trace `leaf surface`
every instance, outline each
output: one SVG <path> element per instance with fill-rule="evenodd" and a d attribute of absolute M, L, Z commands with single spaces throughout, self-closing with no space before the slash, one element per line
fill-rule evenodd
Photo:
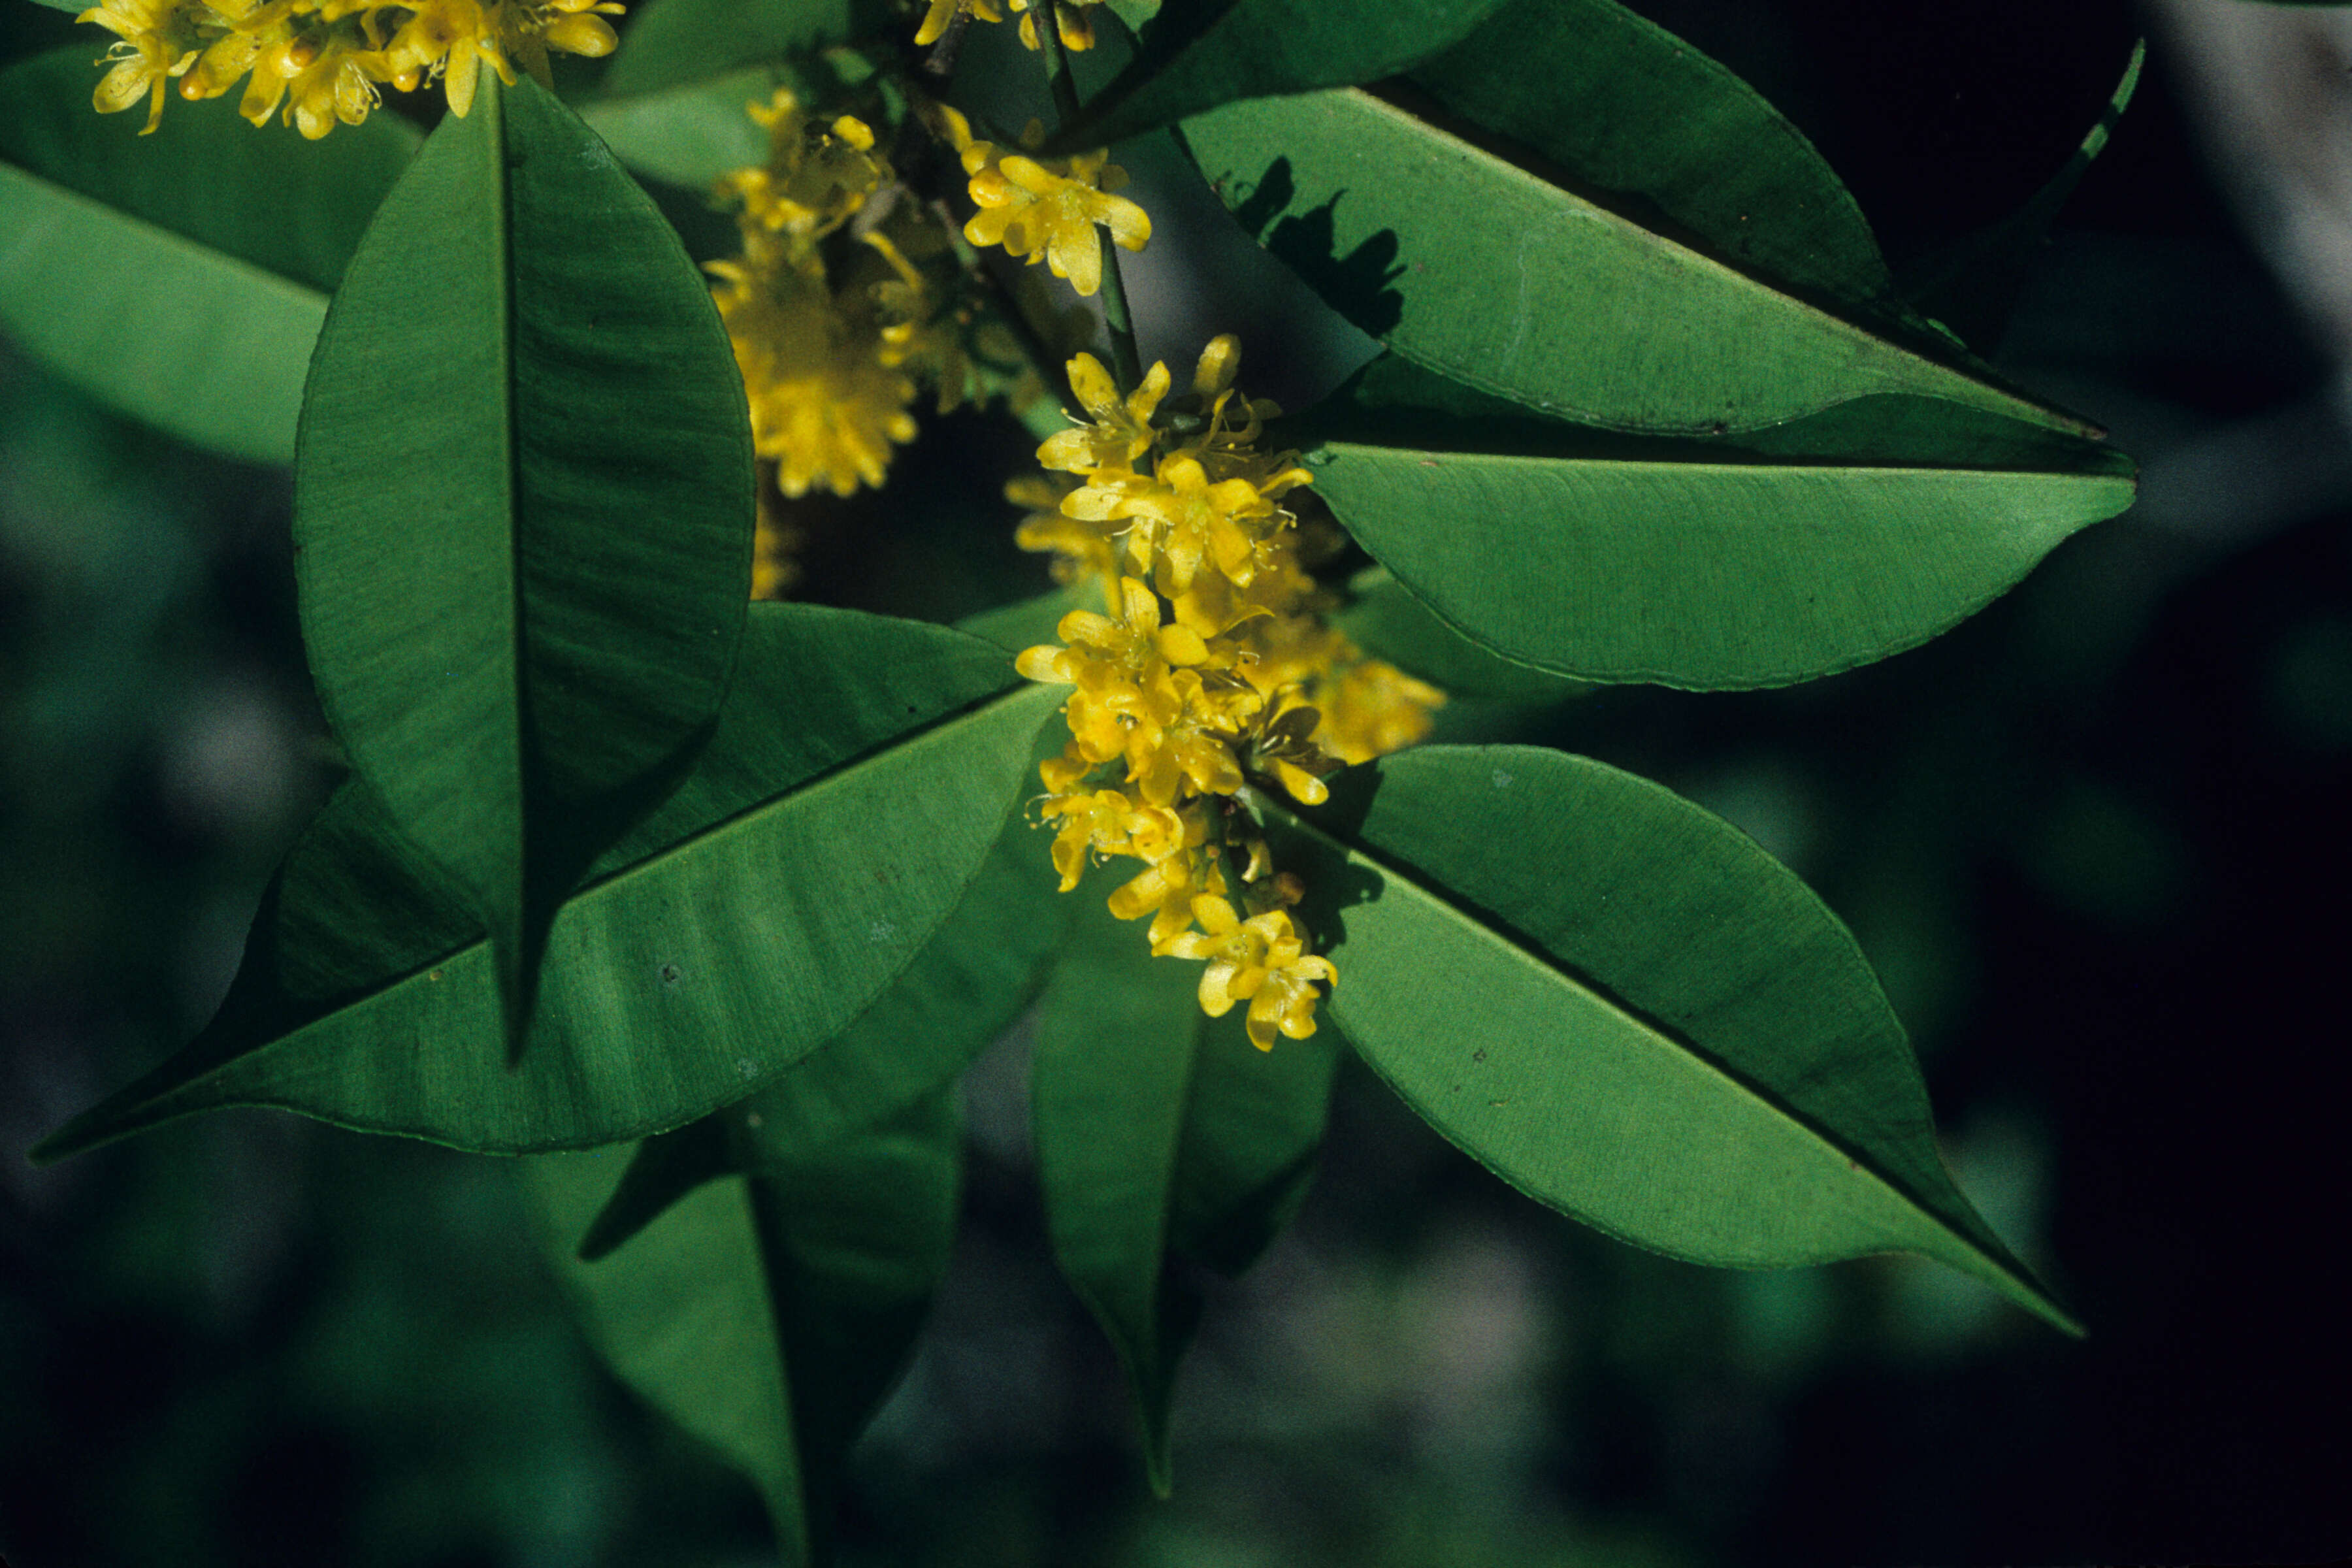
<path fill-rule="evenodd" d="M 1915 1250 L 1977 1279 L 2064 1331 L 2080 1331 L 1954 1186 L 1936 1148 L 1926 1091 L 1900 1026 L 1846 929 L 1801 882 L 1739 832 L 1658 786 L 1591 761 L 1528 746 L 1427 747 L 1339 776 L 1328 805 L 1307 816 L 1268 803 L 1279 863 L 1307 881 L 1306 922 L 1327 943 L 1340 974 L 1328 1010 L 1352 1045 L 1430 1124 L 1522 1191 L 1621 1238 L 1700 1263 L 1747 1268 L 1810 1264 L 1890 1250 Z"/>
<path fill-rule="evenodd" d="M 183 439 L 252 461 L 290 460 L 302 384 L 327 301 L 372 215 L 415 150 L 418 135 L 396 117 L 381 114 L 315 145 L 275 126 L 256 131 L 235 113 L 235 97 L 171 104 L 156 135 L 140 137 L 141 113 L 100 117 L 91 109 L 93 45 L 52 51 L 0 70 L 0 329 L 93 397 Z"/>
<path fill-rule="evenodd" d="M 956 1076 L 1016 1022 L 1038 994 L 1068 934 L 1073 902 L 1055 894 L 1057 879 L 1047 854 L 1052 836 L 1038 829 L 1016 807 L 955 909 L 923 950 L 867 1011 L 764 1090 L 764 1112 L 775 1135 L 792 1144 L 812 1146 L 887 1114 Z"/>
<path fill-rule="evenodd" d="M 1229 0 L 1221 5 L 1201 4 L 1156 20 L 1137 58 L 1090 101 L 1077 121 L 1054 138 L 1054 145 L 1070 148 L 1099 146 L 1183 120 L 1233 100 L 1358 84 L 1396 74 L 1461 40 L 1497 8 L 1502 0 L 1388 0 L 1371 7 L 1334 0 Z"/>
<path fill-rule="evenodd" d="M 1656 233 L 1358 89 L 1236 102 L 1186 121 L 1182 132 L 1200 169 L 1247 227 L 1341 313 L 1407 360 L 1453 380 L 1543 412 L 1612 429 L 1691 435 L 1762 429 L 1873 394 L 1929 396 L 2076 434 L 2089 427 L 1965 369 L 1943 363 Z"/>
<path fill-rule="evenodd" d="M 1176 1366 L 1197 1325 L 1201 1301 L 1168 1271 L 1171 1252 L 1231 1274 L 1245 1269 L 1288 1218 L 1304 1193 L 1321 1139 L 1336 1056 L 1328 1041 L 1285 1042 L 1272 1054 L 1250 1046 L 1237 1013 L 1213 1021 L 1198 1006 L 1199 964 L 1151 955 L 1143 927 L 1115 921 L 1102 907 L 1104 877 L 1094 877 L 1069 896 L 1085 903 L 1041 1005 L 1032 1076 L 1034 1135 L 1049 1234 L 1058 1266 L 1113 1342 L 1137 1402 L 1150 1480 L 1163 1498 L 1170 1488 L 1169 1418 Z"/>
<path fill-rule="evenodd" d="M 1411 79 L 1453 112 L 1528 148 L 1598 190 L 1637 200 L 1699 239 L 1720 257 L 1790 283 L 1858 301 L 1890 300 L 1895 285 L 1867 222 L 1852 195 L 1799 129 L 1738 76 L 1673 34 L 1611 0 L 1512 0 L 1457 46 L 1413 68 Z"/>
<path fill-rule="evenodd" d="M 524 1152 L 597 1145 L 667 1130 L 732 1102 L 844 1032 L 919 954 L 975 877 L 1021 786 L 1055 692 L 1013 681 L 1001 649 L 943 628 L 807 606 L 757 606 L 743 668 L 711 743 L 679 792 L 603 858 L 556 920 L 531 1050 L 513 1071 L 502 1065 L 496 982 L 461 900 L 406 855 L 362 782 L 348 783 L 296 845 L 264 900 L 239 975 L 219 1014 L 190 1047 L 52 1136 L 37 1152 L 50 1160 L 189 1112 L 231 1105 L 276 1106 L 360 1130 L 401 1133 L 487 1152 Z"/>
<path fill-rule="evenodd" d="M 681 1188 L 658 1219 L 597 1262 L 582 1262 L 573 1246 L 631 1161 L 619 1147 L 526 1162 L 525 1179 L 542 1213 L 549 1253 L 580 1306 L 591 1339 L 625 1383 L 754 1480 L 771 1507 L 787 1563 L 822 1562 L 840 1459 L 898 1377 L 950 1257 L 957 1203 L 960 1130 L 951 1091 L 929 1092 L 887 1121 L 812 1150 L 772 1136 L 756 1097 L 711 1123 L 725 1144 L 730 1173 Z"/>
<path fill-rule="evenodd" d="M 1370 654 L 1437 686 L 1451 696 L 1529 701 L 1562 697 L 1579 689 L 1580 682 L 1559 674 L 1502 658 L 1462 635 L 1428 608 L 1384 568 L 1374 565 L 1349 581 L 1348 603 L 1330 616 L 1333 624 Z"/>
<path fill-rule="evenodd" d="M 1766 686 L 1812 679 L 1900 652 L 1942 632 L 2005 591 L 2065 537 L 2130 505 L 2135 490 L 2129 462 L 2102 446 L 1934 399 L 1873 396 L 1773 430 L 1710 440 L 1648 440 L 1520 416 L 1510 405 L 1382 360 L 1300 431 L 1319 495 L 1367 550 L 1444 624 L 1500 658 L 1593 681 L 1650 681 L 1700 689 Z"/>
<path fill-rule="evenodd" d="M 303 634 L 323 707 L 354 766 L 407 837 L 452 877 L 491 939 L 511 1041 L 520 1047 L 548 923 L 588 862 L 690 766 L 730 680 L 749 601 L 753 514 L 751 451 L 739 371 L 705 285 L 666 222 L 590 131 L 534 83 L 484 92 L 467 119 L 447 118 L 384 204 L 330 310 L 309 383 L 297 458 L 295 524 Z"/>

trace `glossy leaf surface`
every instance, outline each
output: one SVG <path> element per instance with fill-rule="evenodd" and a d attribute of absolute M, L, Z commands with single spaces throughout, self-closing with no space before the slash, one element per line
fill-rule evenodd
<path fill-rule="evenodd" d="M 324 710 L 354 765 L 404 833 L 454 878 L 489 935 L 518 1046 L 549 921 L 589 859 L 674 784 L 698 748 L 731 679 L 748 602 L 753 521 L 751 440 L 739 374 L 704 281 L 657 211 L 590 131 L 529 81 L 482 94 L 467 119 L 447 118 L 384 205 L 329 312 L 307 392 L 296 474 L 296 539 L 304 637 Z"/>
<path fill-rule="evenodd" d="M 1381 563 L 1449 626 L 1503 658 L 1587 679 L 1732 689 L 1800 681 L 1866 663 L 1926 641 L 2006 591 L 2064 537 L 2127 508 L 2135 492 L 2129 462 L 2104 447 L 1934 400 L 1872 397 L 1775 430 L 1710 441 L 1642 440 L 1518 416 L 1509 405 L 1382 361 L 1322 413 L 1309 433 L 1316 491 Z"/>
<path fill-rule="evenodd" d="M 686 1187 L 664 1213 L 604 1258 L 583 1263 L 575 1246 L 630 1159 L 622 1148 L 531 1159 L 524 1171 L 545 1220 L 549 1253 L 580 1304 L 591 1339 L 625 1383 L 754 1480 L 771 1507 L 787 1563 L 816 1562 L 828 1530 L 833 1480 L 845 1449 L 895 1382 L 948 1260 L 956 1213 L 960 1130 L 951 1092 L 933 1091 L 886 1121 L 813 1150 L 772 1135 L 757 1096 L 717 1122 L 735 1174 Z"/>
<path fill-rule="evenodd" d="M 1341 978 L 1327 1007 L 1349 1041 L 1430 1124 L 1524 1192 L 1622 1238 L 1697 1262 L 1735 1267 L 1796 1266 L 1896 1249 L 1916 1251 L 1972 1276 L 2061 1328 L 2075 1329 L 1954 1186 L 1936 1148 L 1926 1091 L 1901 1027 L 1847 931 L 1799 880 L 1735 829 L 1659 787 L 1601 764 L 1535 747 L 1430 747 L 1343 774 L 1311 822 L 1274 806 L 1277 861 L 1306 879 L 1306 922 L 1327 941 Z"/>
<path fill-rule="evenodd" d="M 1689 44 L 1612 0 L 1512 0 L 1458 46 L 1414 68 L 1411 79 L 1453 112 L 1529 149 L 1596 190 L 1644 203 L 1720 257 L 1787 282 L 1862 302 L 1889 299 L 1894 284 L 1871 229 L 1854 198 L 1801 131 L 1747 83 Z"/>
<path fill-rule="evenodd" d="M 503 1066 L 496 984 L 461 901 L 412 865 L 362 784 L 348 784 L 298 843 L 264 900 L 239 976 L 219 1015 L 188 1048 L 64 1129 L 39 1151 L 52 1159 L 188 1112 L 231 1105 L 277 1106 L 364 1131 L 397 1132 L 488 1152 L 585 1147 L 672 1128 L 735 1100 L 844 1032 L 914 960 L 975 877 L 1021 788 L 1054 692 L 1009 681 L 1003 650 L 943 628 L 805 606 L 758 606 L 743 668 L 711 744 L 680 791 L 604 858 L 556 920 L 531 1049 L 514 1071 Z"/>
<path fill-rule="evenodd" d="M 1033 1128 L 1050 1238 L 1061 1270 L 1111 1338 L 1139 1405 L 1149 1479 L 1162 1497 L 1170 1489 L 1169 1418 L 1176 1365 L 1198 1322 L 1200 1302 L 1168 1273 L 1171 1252 L 1233 1274 L 1248 1266 L 1287 1219 L 1304 1192 L 1320 1141 L 1336 1055 L 1329 1038 L 1282 1042 L 1273 1054 L 1250 1046 L 1237 1012 L 1213 1021 L 1197 1005 L 1200 964 L 1151 955 L 1142 925 L 1115 921 L 1100 905 L 1112 878 L 1097 874 L 1068 896 L 1085 904 L 1041 1005 L 1033 1067 Z"/>
<path fill-rule="evenodd" d="M 255 461 L 290 460 L 301 389 L 327 301 L 373 213 L 416 148 L 417 133 L 396 117 L 382 114 L 316 144 L 274 126 L 257 131 L 236 115 L 235 98 L 171 104 L 156 135 L 140 137 L 141 112 L 101 117 L 92 111 L 93 47 L 73 47 L 19 62 L 0 72 L 0 330 L 93 396 L 189 442 Z"/>
<path fill-rule="evenodd" d="M 1331 0 L 1227 0 L 1222 5 L 1199 4 L 1157 18 L 1136 59 L 1088 103 L 1078 122 L 1055 138 L 1055 145 L 1099 146 L 1163 126 L 1235 100 L 1358 84 L 1391 76 L 1459 41 L 1496 9 L 1501 0 L 1389 0 L 1371 7 Z"/>
<path fill-rule="evenodd" d="M 1450 379 L 1540 411 L 1612 429 L 1672 435 L 1756 430 L 1878 393 L 1928 396 L 2078 433 L 2081 422 L 1909 348 L 1667 238 L 1360 90 L 1239 102 L 1186 121 L 1182 132 L 1202 171 L 1244 223 L 1341 313 L 1406 359 Z"/>

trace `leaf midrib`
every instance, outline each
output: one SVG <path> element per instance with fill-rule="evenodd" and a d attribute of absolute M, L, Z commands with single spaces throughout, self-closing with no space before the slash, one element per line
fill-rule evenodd
<path fill-rule="evenodd" d="M 755 819 L 828 788 L 838 786 L 861 766 L 908 745 L 926 743 L 961 725 L 977 722 L 998 708 L 1048 689 L 1024 685 L 1011 688 L 929 721 L 832 764 L 617 869 L 583 883 L 563 900 L 565 909 L 602 897 L 619 885 L 656 869 L 721 837 L 750 829 Z M 414 983 L 418 977 L 488 945 L 487 936 L 474 938 L 371 986 L 342 994 L 327 1012 L 220 1065 L 215 1072 L 258 1051 L 299 1037 L 327 1019 Z"/>
<path fill-rule="evenodd" d="M 1702 1047 L 1681 1039 L 1666 1026 L 1649 1018 L 1610 992 L 1568 972 L 1549 957 L 1528 949 L 1427 885 L 1423 879 L 1353 840 L 1344 839 L 1286 808 L 1264 791 L 1252 791 L 1255 805 L 1353 860 L 1360 860 L 1422 899 L 1445 917 L 1525 967 L 1592 999 L 1654 1047 L 1692 1059 L 1729 1089 L 1864 1171 L 1934 1226 L 2006 1276 L 2011 1271 L 1985 1253 L 1980 1244 L 1943 1219 L 1906 1183 L 1884 1169 L 1867 1151 L 1841 1140 Z"/>

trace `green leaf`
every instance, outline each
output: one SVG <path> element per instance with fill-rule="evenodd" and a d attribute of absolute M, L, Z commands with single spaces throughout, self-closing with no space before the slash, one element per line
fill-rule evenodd
<path fill-rule="evenodd" d="M 2069 1332 L 2080 1331 L 1958 1193 L 1936 1150 L 1926 1091 L 1900 1026 L 1848 931 L 1800 881 L 1735 829 L 1657 786 L 1591 761 L 1529 747 L 1429 747 L 1339 775 L 1328 805 L 1307 816 L 1265 801 L 1278 863 L 1306 879 L 1305 924 L 1326 942 L 1339 974 L 1328 1011 L 1357 1049 L 1432 1126 L 1528 1194 L 1622 1238 L 1699 1263 L 1747 1268 L 1811 1264 L 1901 1248 L 1943 1261 Z"/>
<path fill-rule="evenodd" d="M 1182 132 L 1201 170 L 1250 230 L 1348 319 L 1409 361 L 1457 382 L 1544 412 L 1610 428 L 1666 435 L 1759 430 L 1874 394 L 1926 395 L 2081 435 L 2090 427 L 1993 383 L 1985 373 L 1946 364 L 1670 239 L 1456 138 L 1366 92 L 1346 90 L 1234 103 L 1186 121 Z"/>
<path fill-rule="evenodd" d="M 942 1088 L 883 1122 L 811 1150 L 772 1135 L 757 1098 L 708 1123 L 740 1178 L 698 1182 L 678 1190 L 663 1215 L 596 1262 L 582 1262 L 573 1247 L 625 1161 L 619 1148 L 531 1159 L 523 1171 L 545 1220 L 548 1251 L 581 1307 L 591 1339 L 625 1383 L 754 1480 L 771 1506 L 786 1563 L 818 1562 L 830 1531 L 830 1500 L 843 1455 L 898 1378 L 950 1257 L 958 1196 L 959 1130 L 953 1092 Z"/>
<path fill-rule="evenodd" d="M 1171 1252 L 1234 1274 L 1255 1259 L 1303 1198 L 1321 1139 L 1336 1056 L 1328 1039 L 1288 1043 L 1265 1054 L 1250 1046 L 1237 1013 L 1212 1021 L 1198 1007 L 1199 964 L 1152 956 L 1143 926 L 1115 921 L 1102 907 L 1101 877 L 1071 894 L 1086 904 L 1041 1005 L 1032 1076 L 1034 1135 L 1050 1238 L 1059 1268 L 1113 1342 L 1137 1402 L 1150 1479 L 1159 1496 L 1170 1491 L 1169 1415 L 1176 1366 L 1197 1325 L 1201 1301 L 1168 1271 Z"/>
<path fill-rule="evenodd" d="M 1056 895 L 1057 879 L 1048 855 L 1052 838 L 1016 809 L 953 911 L 906 971 L 847 1028 L 774 1081 L 765 1092 L 764 1110 L 775 1136 L 795 1146 L 813 1146 L 898 1109 L 957 1075 L 1015 1022 L 1036 997 L 1068 932 L 1073 901 Z M 1043 731 L 1050 739 L 1060 727 L 1048 724 Z"/>
<path fill-rule="evenodd" d="M 1894 282 L 1857 202 L 1802 132 L 1739 78 L 1680 38 L 1611 0 L 1513 0 L 1456 47 L 1414 68 L 1411 79 L 1450 110 L 1529 149 L 1598 191 L 1635 201 L 1693 236 L 1719 257 L 1790 283 L 1856 301 L 1888 301 Z"/>
<path fill-rule="evenodd" d="M 1197 1325 L 1200 1302 L 1169 1278 L 1164 1265 L 1170 1211 L 1197 1038 L 1205 1025 L 1194 996 L 1199 969 L 1191 963 L 1152 957 L 1143 930 L 1116 921 L 1101 909 L 1097 878 L 1072 894 L 1088 905 L 1043 998 L 1032 1068 L 1033 1132 L 1050 1238 L 1057 1265 L 1111 1339 L 1138 1404 L 1149 1478 L 1158 1496 L 1170 1493 L 1169 1415 L 1176 1363 Z"/>
<path fill-rule="evenodd" d="M 220 1013 L 190 1047 L 48 1139 L 35 1153 L 49 1161 L 186 1113 L 231 1105 L 277 1106 L 356 1129 L 411 1135 L 486 1152 L 524 1152 L 589 1146 L 668 1130 L 736 1100 L 847 1029 L 917 956 L 971 883 L 1021 788 L 1055 690 L 1013 681 L 1002 650 L 944 628 L 807 606 L 756 605 L 742 667 L 711 742 L 677 794 L 604 857 L 556 920 L 531 1049 L 513 1071 L 500 1063 L 498 994 L 488 955 L 457 897 L 410 858 L 362 781 L 348 783 L 289 853 L 257 915 L 244 966 Z"/>
<path fill-rule="evenodd" d="M 791 83 L 790 74 L 780 67 L 760 66 L 731 71 L 715 79 L 634 96 L 602 99 L 579 105 L 581 116 L 626 165 L 648 175 L 692 188 L 707 188 L 729 170 L 766 163 L 771 133 L 747 113 L 747 105 L 765 105 L 776 85 Z"/>
<path fill-rule="evenodd" d="M 1502 0 L 1391 0 L 1371 6 L 1322 0 L 1231 0 L 1221 6 L 1198 5 L 1158 19 L 1136 59 L 1093 99 L 1076 121 L 1055 134 L 1052 145 L 1066 149 L 1100 146 L 1164 126 L 1235 100 L 1358 84 L 1393 75 L 1463 39 L 1502 4 Z"/>
<path fill-rule="evenodd" d="M 260 462 L 290 460 L 301 387 L 327 301 L 373 211 L 416 149 L 416 132 L 393 115 L 379 114 L 318 144 L 273 125 L 257 131 L 236 115 L 235 97 L 170 104 L 156 135 L 141 137 L 142 112 L 100 117 L 91 107 L 94 43 L 43 54 L 0 70 L 0 330 L 97 399 L 192 443 Z"/>
<path fill-rule="evenodd" d="M 865 7 L 856 0 L 651 0 L 637 9 L 602 85 L 613 96 L 631 95 L 700 83 L 741 67 L 766 63 L 823 45 L 848 41 Z"/>
<path fill-rule="evenodd" d="M 1097 584 L 1079 583 L 1060 586 L 1045 594 L 971 616 L 958 623 L 959 629 L 984 638 L 1016 654 L 1030 647 L 1056 640 L 1056 629 L 1062 618 L 1075 609 L 1102 610 L 1102 591 Z"/>
<path fill-rule="evenodd" d="M 2129 462 L 2102 446 L 1936 400 L 1873 396 L 1770 431 L 1706 441 L 1643 439 L 1527 417 L 1514 408 L 1387 360 L 1377 362 L 1304 429 L 1317 493 L 1382 565 L 1445 624 L 1499 658 L 1586 679 L 1738 689 L 1806 680 L 1883 658 L 1935 637 L 2005 591 L 2064 537 L 2127 508 L 2135 493 Z"/>
<path fill-rule="evenodd" d="M 1976 235 L 1906 279 L 1906 293 L 1917 309 L 1942 321 L 1966 342 L 1990 348 L 2014 311 L 2053 221 L 2105 145 L 2134 95 L 2145 57 L 2145 39 L 2136 41 L 2121 79 L 2107 105 L 2069 160 L 2029 202 L 2010 217 Z"/>
<path fill-rule="evenodd" d="M 1331 616 L 1332 623 L 1369 653 L 1441 688 L 1451 696 L 1529 701 L 1559 699 L 1580 689 L 1580 683 L 1561 675 L 1499 657 L 1460 634 L 1433 613 L 1381 566 L 1360 572 L 1349 584 L 1349 603 Z"/>
<path fill-rule="evenodd" d="M 512 1045 L 520 1048 L 548 924 L 589 861 L 678 780 L 706 737 L 731 676 L 750 599 L 753 463 L 740 373 L 704 282 L 650 201 L 572 114 L 529 81 L 481 94 L 470 117 L 446 119 L 383 205 L 328 314 L 307 391 L 296 473 L 295 531 L 304 637 L 323 708 L 354 766 L 406 835 L 456 880 L 491 939 Z"/>

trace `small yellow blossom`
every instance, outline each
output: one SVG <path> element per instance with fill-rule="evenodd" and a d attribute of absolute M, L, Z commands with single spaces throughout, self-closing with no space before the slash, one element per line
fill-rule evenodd
<path fill-rule="evenodd" d="M 929 46 L 942 37 L 960 13 L 970 13 L 976 21 L 999 22 L 1004 18 L 1000 0 L 929 0 L 929 9 L 913 40 L 918 47 Z"/>
<path fill-rule="evenodd" d="M 1155 438 L 1151 419 L 1171 382 L 1164 364 L 1155 363 L 1136 390 L 1122 400 L 1107 369 L 1090 353 L 1080 353 L 1067 366 L 1072 391 L 1092 422 L 1052 436 L 1038 448 L 1037 458 L 1045 468 L 1075 474 L 1092 474 L 1103 468 L 1123 470 L 1150 449 Z"/>
<path fill-rule="evenodd" d="M 793 499 L 821 486 L 842 497 L 884 481 L 894 445 L 912 440 L 917 429 L 908 409 L 918 391 L 910 377 L 880 363 L 878 328 L 837 306 L 821 277 L 777 260 L 748 255 L 740 261 L 707 264 L 719 282 L 714 295 L 743 374 L 757 454 L 777 463 L 777 488 Z"/>
<path fill-rule="evenodd" d="M 1100 224 L 1122 249 L 1143 250 L 1151 232 L 1149 216 L 1134 203 L 1111 194 L 1125 185 L 1127 174 L 1100 151 L 1045 162 L 1018 153 L 997 157 L 992 143 L 970 141 L 967 132 L 961 155 L 970 173 L 969 194 L 980 210 L 963 226 L 966 239 L 977 247 L 999 246 L 1033 265 L 1044 260 L 1055 276 L 1066 279 L 1081 297 L 1091 297 L 1101 288 L 1102 257 L 1095 228 Z"/>
<path fill-rule="evenodd" d="M 1023 13 L 1019 34 L 1024 46 L 1034 51 L 1040 47 L 1041 37 L 1036 26 L 1035 12 L 1042 5 L 1054 5 L 1057 36 L 1064 47 L 1076 52 L 1090 49 L 1095 42 L 1089 13 L 1096 0 L 1010 0 L 1013 12 Z"/>
<path fill-rule="evenodd" d="M 467 114 L 484 63 L 511 85 L 517 66 L 545 82 L 550 49 L 592 57 L 611 53 L 618 39 L 604 16 L 623 11 L 614 0 L 106 0 L 79 18 L 112 30 L 119 39 L 106 59 L 112 67 L 93 95 L 100 112 L 119 112 L 147 95 L 151 110 L 144 133 L 159 124 L 167 80 L 177 78 L 183 96 L 195 100 L 220 96 L 247 79 L 239 112 L 258 127 L 275 114 L 313 140 L 341 124 L 359 124 L 376 106 L 383 85 L 407 91 L 437 78 L 452 113 Z"/>
<path fill-rule="evenodd" d="M 1250 1039 L 1260 1050 L 1270 1050 L 1276 1032 L 1296 1040 L 1314 1034 L 1315 984 L 1336 984 L 1337 973 L 1328 959 L 1308 953 L 1286 910 L 1276 910 L 1243 920 L 1224 898 L 1204 894 L 1192 900 L 1191 912 L 1202 930 L 1171 936 L 1154 950 L 1167 955 L 1208 961 L 1198 989 L 1202 1009 L 1211 1016 L 1222 1016 L 1240 1002 L 1249 1003 L 1245 1027 Z"/>

